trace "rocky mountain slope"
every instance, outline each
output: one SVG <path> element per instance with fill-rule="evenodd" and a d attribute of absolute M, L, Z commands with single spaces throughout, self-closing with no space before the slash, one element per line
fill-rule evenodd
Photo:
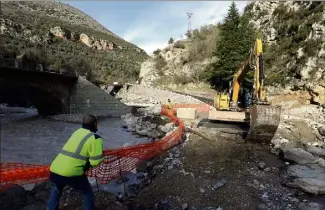
<path fill-rule="evenodd" d="M 19 1 L 15 2 L 1 2 L 1 9 L 0 30 L 1 40 L 0 45 L 3 57 L 7 60 L 10 58 L 17 58 L 22 66 L 41 64 L 49 68 L 56 69 L 64 69 L 70 71 L 76 71 L 80 74 L 86 76 L 90 79 L 102 82 L 122 81 L 135 81 L 138 76 L 141 62 L 145 60 L 148 56 L 143 50 L 131 43 L 127 42 L 108 30 L 86 14 L 75 8 L 66 4 L 55 2 L 32 2 Z"/>
<path fill-rule="evenodd" d="M 171 43 L 164 49 L 157 49 L 154 53 L 153 57 L 142 63 L 140 74 L 141 84 L 147 86 L 158 86 L 167 87 L 173 89 L 178 89 L 183 85 L 188 84 L 187 86 L 191 86 L 190 84 L 195 84 L 195 86 L 202 88 L 208 87 L 204 82 L 204 69 L 208 67 L 215 59 L 213 53 L 216 41 L 218 38 L 218 28 L 214 25 L 206 25 L 208 26 L 203 26 L 199 29 L 193 30 L 191 37 Z"/>
<path fill-rule="evenodd" d="M 275 1 L 256 1 L 247 5 L 244 12 L 249 18 L 251 23 L 258 32 L 262 32 L 263 37 L 266 78 L 266 82 L 269 87 L 269 92 L 288 93 L 298 90 L 302 90 L 308 92 L 308 99 L 313 103 L 320 104 L 325 103 L 325 64 L 324 60 L 325 52 L 325 15 L 324 2 L 301 2 L 289 1 L 285 2 Z M 219 36 L 217 25 L 206 27 L 210 32 L 195 38 L 179 41 L 170 45 L 165 49 L 156 51 L 154 58 L 151 58 L 142 64 L 140 75 L 142 78 L 141 84 L 146 85 L 159 85 L 173 87 L 173 89 L 179 88 L 180 84 L 193 83 L 202 88 L 204 80 L 204 73 L 213 61 L 217 59 L 212 53 Z M 199 34 L 205 30 L 198 30 Z"/>
<path fill-rule="evenodd" d="M 258 1 L 248 5 L 245 12 L 250 16 L 251 23 L 255 26 L 256 29 L 262 31 L 265 47 L 264 51 L 265 55 L 266 82 L 270 85 L 282 84 L 281 92 L 285 86 L 287 90 L 308 90 L 312 98 L 312 102 L 317 103 L 325 103 L 325 68 L 325 64 L 324 60 L 325 52 L 325 2 L 298 2 L 292 1 L 288 2 L 270 1 Z"/>

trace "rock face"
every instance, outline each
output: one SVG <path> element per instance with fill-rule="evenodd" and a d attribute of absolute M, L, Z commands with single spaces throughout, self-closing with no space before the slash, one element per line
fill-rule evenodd
<path fill-rule="evenodd" d="M 85 44 L 86 46 L 91 47 L 91 40 L 90 39 L 86 34 L 82 33 L 81 35 L 80 33 L 80 38 L 79 38 L 81 42 Z"/>
<path fill-rule="evenodd" d="M 90 38 L 87 34 L 81 33 L 80 36 L 79 40 L 87 46 L 98 50 L 112 50 L 118 47 L 117 46 L 114 42 L 107 41 L 102 39 L 98 40 L 97 40 L 93 38 Z"/>
<path fill-rule="evenodd" d="M 324 99 L 325 95 L 323 88 L 318 87 L 319 82 L 324 82 L 325 71 L 324 70 L 325 63 L 323 58 L 324 54 L 325 27 L 323 23 L 325 16 L 324 2 L 268 1 L 256 1 L 248 6 L 246 12 L 250 16 L 250 20 L 257 30 L 261 30 L 263 34 L 263 44 L 269 46 L 265 48 L 265 58 L 271 63 L 265 65 L 266 73 L 269 76 L 266 82 L 273 85 L 281 80 L 284 85 L 292 90 L 303 89 L 307 88 L 311 96 L 311 103 L 320 104 L 325 103 Z M 281 69 L 283 76 L 277 74 L 277 78 L 272 72 L 277 72 Z M 284 46 L 289 39 L 296 44 Z M 295 29 L 295 25 L 300 26 Z M 287 53 L 292 50 L 290 55 Z M 279 48 L 274 47 L 279 45 Z"/>
<path fill-rule="evenodd" d="M 202 73 L 210 64 L 214 62 L 216 58 L 209 52 L 212 50 L 210 43 L 214 43 L 218 33 L 214 33 L 217 27 L 210 25 L 200 30 L 204 31 L 201 35 L 205 41 L 198 42 L 193 39 L 182 39 L 170 44 L 165 48 L 155 52 L 153 57 L 144 62 L 140 71 L 141 85 L 154 87 L 156 86 L 167 87 L 171 89 L 177 89 L 173 86 L 186 84 L 197 85 L 202 85 Z M 197 52 L 198 45 L 202 48 L 204 48 L 201 53 Z M 207 40 L 211 40 L 208 44 Z M 204 83 L 206 87 L 209 85 Z M 210 46 L 203 46 L 206 44 Z M 197 28 L 196 31 L 199 31 Z"/>
<path fill-rule="evenodd" d="M 144 86 L 152 87 L 155 86 L 155 83 L 159 77 L 159 76 L 155 68 L 155 63 L 153 59 L 149 59 L 147 60 L 141 64 L 140 72 L 139 76 L 140 80 L 140 84 Z"/>

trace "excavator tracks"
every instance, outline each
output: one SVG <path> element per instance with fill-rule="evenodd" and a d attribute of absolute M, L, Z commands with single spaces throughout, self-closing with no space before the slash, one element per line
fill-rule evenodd
<path fill-rule="evenodd" d="M 277 106 L 267 105 L 253 105 L 250 109 L 250 128 L 248 132 L 246 137 L 246 141 L 255 141 L 261 143 L 269 144 L 274 136 L 280 122 L 281 108 Z"/>

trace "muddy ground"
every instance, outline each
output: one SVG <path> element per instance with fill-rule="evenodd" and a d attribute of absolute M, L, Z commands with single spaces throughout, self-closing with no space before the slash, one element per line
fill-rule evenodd
<path fill-rule="evenodd" d="M 205 209 L 208 207 L 227 209 L 297 209 L 300 203 L 309 200 L 308 195 L 293 189 L 286 188 L 281 185 L 281 181 L 279 177 L 280 170 L 286 164 L 279 157 L 270 153 L 270 149 L 268 145 L 261 145 L 246 143 L 239 137 L 233 140 L 229 138 L 214 137 L 214 142 L 209 141 L 197 136 L 192 135 L 188 141 L 180 148 L 180 154 L 183 167 L 179 169 L 174 168 L 159 175 L 153 180 L 151 185 L 142 190 L 137 197 L 137 202 L 153 206 L 159 201 L 170 202 L 170 209 L 180 209 L 185 206 L 194 207 L 197 209 Z M 212 188 L 223 179 L 227 181 L 220 189 L 213 190 Z M 185 176 L 182 169 L 191 174 Z"/>
<path fill-rule="evenodd" d="M 192 134 L 188 137 L 186 141 L 167 152 L 162 156 L 146 163 L 139 167 L 138 171 L 148 173 L 143 183 L 133 196 L 124 197 L 120 200 L 115 196 L 106 192 L 96 192 L 96 207 L 101 210 L 144 209 L 166 209 L 221 209 L 225 210 L 246 209 L 270 209 L 274 210 L 305 209 L 321 209 L 323 208 L 307 208 L 310 202 L 314 202 L 325 205 L 325 196 L 309 195 L 298 190 L 285 187 L 281 185 L 280 173 L 285 163 L 280 157 L 272 154 L 269 145 L 264 145 L 248 143 L 244 143 L 242 137 L 237 135 L 223 135 L 218 134 L 212 135 L 209 128 L 198 128 L 204 133 L 208 134 L 212 140 L 207 140 Z M 27 193 L 25 207 L 18 209 L 44 209 L 49 195 L 46 187 L 42 186 L 40 191 L 36 190 Z M 67 189 L 61 199 L 60 209 L 83 209 L 82 197 L 79 193 Z"/>
<path fill-rule="evenodd" d="M 248 209 L 289 210 L 293 209 L 310 210 L 320 210 L 325 209 L 325 195 L 310 195 L 299 190 L 286 187 L 282 184 L 280 175 L 287 164 L 281 157 L 271 153 L 271 146 L 244 142 L 240 132 L 242 128 L 237 126 L 221 127 L 214 129 L 203 123 L 198 129 L 202 133 L 208 135 L 211 140 L 204 139 L 194 134 L 188 134 L 183 143 L 168 151 L 162 156 L 149 161 L 141 165 L 137 170 L 143 177 L 143 182 L 135 186 L 125 186 L 129 189 L 129 195 L 119 198 L 109 192 L 96 192 L 96 207 L 100 210 L 120 210 L 124 209 L 143 210 L 157 209 L 161 210 L 196 209 L 200 210 L 209 209 L 227 210 Z M 49 185 L 41 185 L 32 191 L 26 191 L 17 188 L 14 194 L 0 195 L 0 205 L 3 200 L 12 202 L 3 209 L 15 209 L 34 210 L 45 209 L 45 205 L 49 196 Z M 60 208 L 66 210 L 83 209 L 82 196 L 77 192 L 66 189 L 61 199 Z M 238 135 L 219 132 L 226 129 L 239 130 Z"/>

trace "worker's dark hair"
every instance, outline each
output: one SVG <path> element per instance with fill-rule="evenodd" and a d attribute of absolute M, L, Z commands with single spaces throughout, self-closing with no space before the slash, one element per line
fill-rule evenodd
<path fill-rule="evenodd" d="M 88 125 L 93 125 L 97 123 L 97 119 L 94 115 L 86 114 L 83 116 L 83 124 Z"/>

